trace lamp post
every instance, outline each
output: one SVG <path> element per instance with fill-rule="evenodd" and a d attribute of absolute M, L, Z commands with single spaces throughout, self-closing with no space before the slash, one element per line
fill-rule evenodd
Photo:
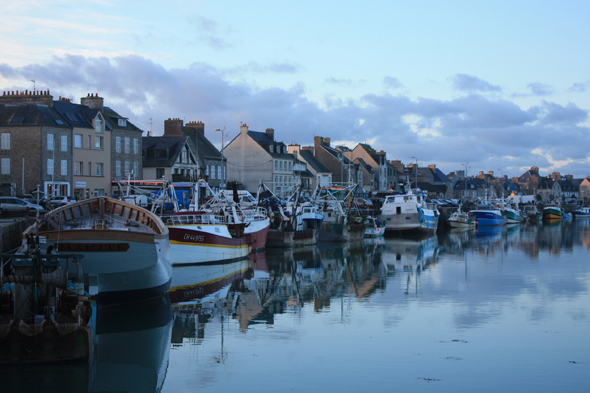
<path fill-rule="evenodd" d="M 504 188 L 502 184 L 503 177 L 503 173 L 502 169 L 498 169 L 498 171 L 500 171 L 501 176 L 500 180 L 500 184 L 499 182 L 501 188 L 502 194 L 502 198 L 504 198 Z"/>
<path fill-rule="evenodd" d="M 222 144 L 221 155 L 222 159 L 221 166 L 222 170 L 221 183 L 220 187 L 221 189 L 225 189 L 225 169 L 224 148 L 224 143 L 225 126 L 221 129 L 217 128 L 213 130 L 221 132 L 222 140 Z"/>
<path fill-rule="evenodd" d="M 417 158 L 412 156 L 411 158 L 415 159 L 416 160 L 415 171 L 415 189 L 417 189 L 418 172 L 418 160 Z"/>

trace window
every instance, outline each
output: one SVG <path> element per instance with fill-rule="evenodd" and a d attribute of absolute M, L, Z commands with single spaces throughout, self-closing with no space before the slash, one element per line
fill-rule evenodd
<path fill-rule="evenodd" d="M 136 179 L 138 176 L 138 171 L 139 173 L 138 166 L 139 163 L 138 162 L 134 162 L 133 165 L 133 174 Z"/>
<path fill-rule="evenodd" d="M 89 134 L 87 137 L 87 148 L 90 149 L 91 149 L 92 144 L 91 143 L 91 137 Z"/>
<path fill-rule="evenodd" d="M 129 175 L 130 165 L 129 161 L 125 161 L 125 170 L 124 175 L 127 176 Z"/>
<path fill-rule="evenodd" d="M 272 154 L 274 151 L 274 146 L 273 145 L 269 145 L 269 150 Z"/>
<path fill-rule="evenodd" d="M 189 163 L 188 156 L 188 152 L 186 148 L 184 150 L 183 148 L 182 155 L 182 162 L 185 163 Z"/>
<path fill-rule="evenodd" d="M 164 149 L 157 149 L 156 152 L 156 159 L 167 159 L 168 157 L 168 150 Z"/>
<path fill-rule="evenodd" d="M 1 149 L 4 150 L 9 150 L 10 148 L 10 134 L 8 133 L 2 133 L 1 136 Z"/>
<path fill-rule="evenodd" d="M 83 175 L 83 162 L 75 162 L 74 165 L 75 175 Z"/>
<path fill-rule="evenodd" d="M 95 196 L 103 196 L 104 194 L 104 189 L 95 189 L 94 192 Z"/>
<path fill-rule="evenodd" d="M 116 145 L 116 153 L 120 153 L 121 151 L 121 137 L 117 136 L 115 139 Z"/>
<path fill-rule="evenodd" d="M 67 176 L 67 160 L 61 160 L 61 175 L 63 176 Z"/>
<path fill-rule="evenodd" d="M 156 168 L 156 178 L 159 179 L 163 178 L 165 175 L 165 168 Z"/>
<path fill-rule="evenodd" d="M 66 152 L 67 150 L 67 139 L 68 139 L 66 135 L 62 135 L 61 138 L 61 150 L 62 152 Z"/>
<path fill-rule="evenodd" d="M 116 164 L 115 175 L 120 177 L 121 175 L 121 161 L 116 161 Z"/>
<path fill-rule="evenodd" d="M 216 166 L 213 166 L 212 164 L 211 169 L 211 177 L 212 179 L 216 179 Z"/>
<path fill-rule="evenodd" d="M 118 126 L 121 127 L 126 127 L 126 119 L 118 119 Z"/>
<path fill-rule="evenodd" d="M 95 121 L 95 132 L 98 133 L 103 133 L 102 124 L 102 118 L 101 120 L 98 116 Z"/>
<path fill-rule="evenodd" d="M 220 165 L 218 168 L 218 177 L 219 179 L 223 180 L 221 173 L 221 171 L 222 167 Z"/>
<path fill-rule="evenodd" d="M 125 147 L 125 152 L 126 154 L 130 153 L 130 138 L 126 137 L 125 138 L 124 142 L 125 144 L 124 149 Z"/>
<path fill-rule="evenodd" d="M 4 175 L 10 175 L 10 158 L 2 158 L 1 161 L 1 174 Z"/>
<path fill-rule="evenodd" d="M 101 150 L 103 150 L 103 137 L 101 136 L 96 136 L 95 139 L 95 148 Z"/>
<path fill-rule="evenodd" d="M 52 134 L 47 134 L 47 148 L 49 151 L 53 151 L 54 149 L 54 135 Z"/>
<path fill-rule="evenodd" d="M 209 176 L 210 170 L 209 165 L 206 165 L 206 176 Z"/>
<path fill-rule="evenodd" d="M 77 148 L 82 148 L 82 135 L 80 134 L 75 134 L 74 137 L 74 147 Z"/>
<path fill-rule="evenodd" d="M 274 164 L 274 169 L 277 170 L 278 170 L 278 161 L 275 161 Z"/>
<path fill-rule="evenodd" d="M 54 167 L 53 163 L 53 159 L 48 159 L 47 162 L 47 174 L 49 175 L 53 175 L 53 171 Z"/>
<path fill-rule="evenodd" d="M 95 170 L 95 175 L 98 176 L 103 176 L 103 163 L 96 163 Z"/>
<path fill-rule="evenodd" d="M 133 140 L 133 152 L 134 154 L 138 154 L 138 140 L 139 139 L 135 138 Z"/>

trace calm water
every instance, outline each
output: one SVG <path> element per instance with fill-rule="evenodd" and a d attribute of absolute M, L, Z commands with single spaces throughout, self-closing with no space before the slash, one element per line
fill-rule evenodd
<path fill-rule="evenodd" d="M 442 233 L 434 237 L 421 239 L 392 237 L 343 246 L 320 246 L 293 251 L 266 251 L 243 261 L 222 265 L 176 268 L 169 298 L 127 309 L 98 310 L 96 360 L 88 366 L 1 368 L 2 391 L 91 392 L 347 392 L 365 391 L 382 392 L 590 392 L 590 219 L 548 225 L 507 227 Z"/>

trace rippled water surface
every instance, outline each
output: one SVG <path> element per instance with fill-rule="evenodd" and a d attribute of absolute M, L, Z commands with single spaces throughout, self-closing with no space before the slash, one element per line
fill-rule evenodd
<path fill-rule="evenodd" d="M 391 392 L 435 391 L 440 392 L 587 392 L 590 388 L 590 219 L 546 225 L 489 228 L 466 231 L 447 231 L 430 238 L 390 237 L 341 246 L 320 245 L 297 250 L 268 250 L 241 261 L 227 264 L 176 268 L 169 298 L 131 309 L 99 311 L 96 358 L 90 366 L 30 367 L 17 372 L 0 371 L 0 376 L 16 388 L 42 386 L 48 391 L 81 391 L 104 392 L 354 392 L 358 391 Z M 58 385 L 58 377 L 70 378 L 70 386 Z"/>

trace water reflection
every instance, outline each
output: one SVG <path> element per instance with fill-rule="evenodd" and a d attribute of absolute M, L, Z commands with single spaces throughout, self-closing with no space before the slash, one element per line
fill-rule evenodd
<path fill-rule="evenodd" d="M 3 367 L 0 371 L 2 392 L 98 392 L 156 392 L 161 391 L 166 376 L 172 328 L 172 316 L 170 299 L 166 296 L 154 300 L 127 306 L 103 308 L 97 310 L 97 327 L 94 345 L 94 356 L 88 364 L 47 364 L 12 367 Z"/>

